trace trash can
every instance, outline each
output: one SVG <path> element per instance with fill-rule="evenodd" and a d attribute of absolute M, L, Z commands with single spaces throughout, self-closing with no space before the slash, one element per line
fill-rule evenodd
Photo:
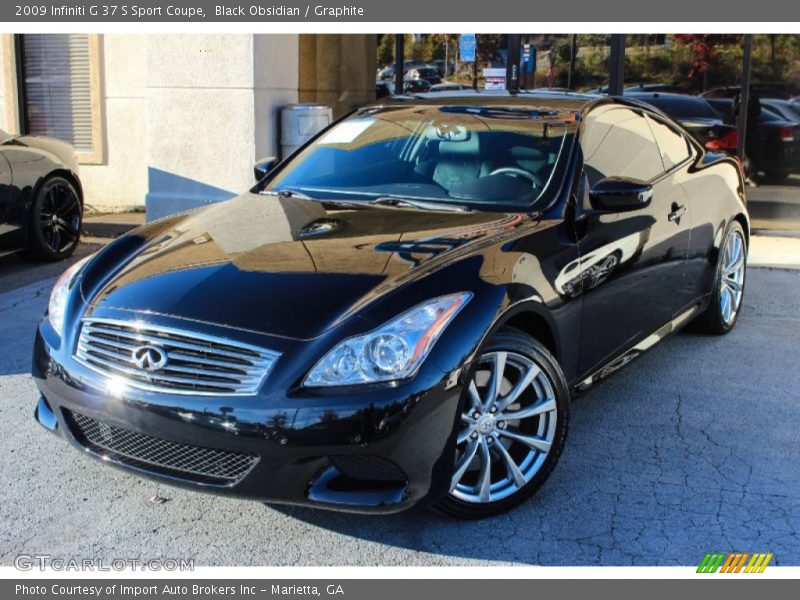
<path fill-rule="evenodd" d="M 281 110 L 281 150 L 283 159 L 288 157 L 313 136 L 332 122 L 332 107 L 308 103 L 286 105 Z"/>

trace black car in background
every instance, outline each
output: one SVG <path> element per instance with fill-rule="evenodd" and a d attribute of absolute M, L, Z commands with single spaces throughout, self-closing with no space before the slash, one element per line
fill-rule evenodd
<path fill-rule="evenodd" d="M 91 456 L 130 471 L 206 492 L 349 511 L 392 512 L 427 504 L 460 518 L 482 517 L 510 509 L 532 495 L 550 475 L 565 445 L 572 393 L 594 385 L 690 322 L 707 333 L 725 334 L 735 326 L 743 298 L 749 229 L 741 170 L 732 157 L 707 151 L 669 118 L 638 101 L 577 95 L 475 93 L 429 94 L 385 100 L 338 121 L 238 198 L 150 223 L 119 238 L 61 276 L 36 335 L 33 374 L 41 395 L 35 413 L 39 422 Z"/>
<path fill-rule="evenodd" d="M 685 93 L 686 89 L 676 84 L 660 83 L 644 83 L 638 85 L 626 86 L 624 90 L 624 94 L 633 93 L 645 92 L 654 93 L 667 93 L 678 94 Z"/>
<path fill-rule="evenodd" d="M 46 137 L 8 134 L 0 129 L 0 256 L 10 253 L 25 250 L 38 259 L 56 261 L 70 256 L 79 243 L 83 214 L 83 201 L 81 184 L 78 175 L 78 166 L 73 147 L 65 142 Z"/>
<path fill-rule="evenodd" d="M 378 80 L 392 80 L 395 75 L 395 65 L 389 65 L 378 70 L 377 77 Z"/>
<path fill-rule="evenodd" d="M 706 100 L 700 97 L 681 94 L 657 92 L 630 92 L 626 90 L 625 96 L 644 102 L 657 108 L 679 123 L 705 147 L 710 150 L 731 153 L 735 153 L 737 149 L 738 137 L 737 128 L 730 124 L 725 123 L 722 118 Z"/>
<path fill-rule="evenodd" d="M 418 79 L 427 81 L 431 85 L 442 83 L 442 78 L 438 69 L 434 67 L 424 66 L 420 66 L 408 70 L 405 74 L 408 79 Z"/>
<path fill-rule="evenodd" d="M 753 169 L 756 174 L 763 173 L 765 180 L 770 183 L 779 183 L 785 180 L 791 173 L 800 173 L 800 124 L 788 121 L 768 110 L 762 108 L 757 118 L 758 146 L 753 156 L 748 157 L 753 163 Z M 733 112 L 733 100 L 728 98 L 705 97 L 727 124 L 735 125 L 735 116 Z"/>
<path fill-rule="evenodd" d="M 791 101 L 768 98 L 769 99 L 760 99 L 760 103 L 763 108 L 775 114 L 779 117 L 789 122 L 800 123 L 800 105 L 794 104 Z"/>
<path fill-rule="evenodd" d="M 430 83 L 428 80 L 409 77 L 405 77 L 403 85 L 403 94 L 414 94 L 427 92 L 430 87 Z"/>
<path fill-rule="evenodd" d="M 388 80 L 381 80 L 377 80 L 375 85 L 376 99 L 380 99 L 394 95 L 394 85 L 392 81 Z"/>
<path fill-rule="evenodd" d="M 627 86 L 622 90 L 624 94 L 645 92 L 676 93 L 684 93 L 684 89 L 678 85 L 665 83 L 644 83 L 640 84 Z M 608 94 L 609 86 L 605 85 L 590 90 L 586 93 L 597 94 Z"/>
<path fill-rule="evenodd" d="M 790 99 L 798 93 L 798 86 L 784 82 L 757 82 L 749 84 L 751 92 L 759 97 L 767 98 L 786 99 Z M 732 85 L 730 86 L 718 86 L 705 91 L 700 94 L 703 98 L 727 98 L 732 99 L 740 93 L 741 85 Z"/>

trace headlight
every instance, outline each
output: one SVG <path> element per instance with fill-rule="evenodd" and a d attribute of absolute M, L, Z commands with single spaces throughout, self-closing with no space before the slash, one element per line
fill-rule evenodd
<path fill-rule="evenodd" d="M 56 282 L 51 293 L 48 309 L 48 317 L 53 328 L 59 336 L 62 334 L 63 323 L 67 300 L 71 289 L 77 274 L 83 266 L 93 255 L 84 258 L 73 265 L 62 274 Z"/>
<path fill-rule="evenodd" d="M 445 328 L 472 296 L 468 291 L 457 294 L 441 297 L 416 306 L 369 333 L 348 339 L 340 343 L 324 356 L 313 368 L 304 381 L 304 387 L 339 386 L 405 379 L 414 375 Z"/>

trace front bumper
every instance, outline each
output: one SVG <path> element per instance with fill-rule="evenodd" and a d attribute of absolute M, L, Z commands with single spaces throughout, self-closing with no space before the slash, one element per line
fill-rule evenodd
<path fill-rule="evenodd" d="M 413 380 L 401 385 L 319 392 L 270 384 L 272 373 L 259 395 L 244 397 L 199 397 L 148 392 L 132 388 L 111 392 L 106 379 L 75 361 L 44 320 L 36 333 L 33 374 L 42 396 L 34 414 L 44 427 L 61 435 L 89 455 L 138 474 L 196 490 L 269 502 L 299 504 L 357 512 L 393 513 L 421 503 L 434 502 L 447 492 L 455 453 L 454 429 L 461 389 L 458 373 L 446 374 L 433 365 L 424 366 Z M 253 459 L 239 478 L 219 479 L 200 475 L 190 466 L 198 461 L 186 454 L 198 451 L 232 453 Z M 152 456 L 182 456 L 167 467 Z M 130 442 L 122 448 L 102 441 L 119 439 L 120 434 Z M 131 447 L 146 452 L 147 460 L 130 454 Z M 95 423 L 89 436 L 80 423 Z"/>

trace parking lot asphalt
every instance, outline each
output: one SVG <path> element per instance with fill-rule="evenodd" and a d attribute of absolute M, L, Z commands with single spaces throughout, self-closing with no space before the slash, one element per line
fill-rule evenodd
<path fill-rule="evenodd" d="M 761 234 L 800 237 L 800 175 L 792 175 L 781 185 L 762 185 L 755 187 L 749 186 L 745 189 L 748 201 L 748 209 L 751 219 L 751 228 L 754 233 Z"/>
<path fill-rule="evenodd" d="M 773 552 L 776 565 L 800 565 L 800 345 L 800 275 L 795 271 L 751 269 L 740 323 L 730 335 L 718 338 L 685 333 L 674 336 L 574 401 L 567 448 L 554 474 L 534 499 L 509 514 L 478 522 L 455 521 L 422 509 L 385 517 L 341 514 L 295 507 L 273 507 L 190 492 L 143 480 L 91 460 L 36 424 L 32 416 L 38 393 L 28 373 L 35 326 L 45 307 L 52 277 L 0 293 L 0 453 L 3 457 L 0 493 L 0 565 L 11 565 L 16 555 L 44 553 L 61 558 L 193 558 L 196 565 L 425 565 L 495 563 L 558 565 L 697 565 L 706 552 Z M 155 495 L 168 499 L 163 504 L 149 501 Z"/>

